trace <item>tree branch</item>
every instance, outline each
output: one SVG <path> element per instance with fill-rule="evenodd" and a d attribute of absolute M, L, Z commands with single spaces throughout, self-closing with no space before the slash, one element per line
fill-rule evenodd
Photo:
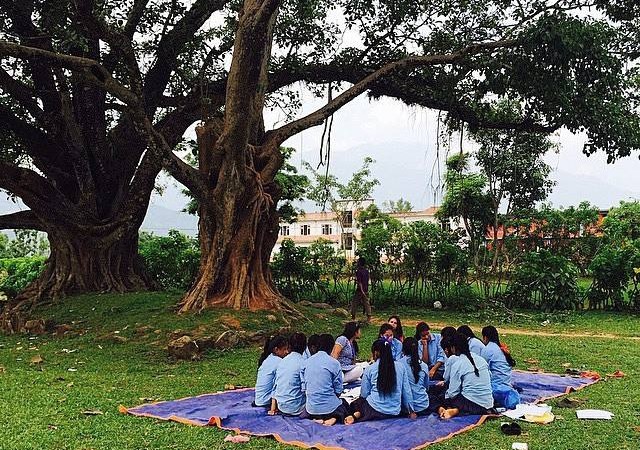
<path fill-rule="evenodd" d="M 29 210 L 25 211 L 21 211 L 14 213 L 4 215 L 0 215 L 0 229 L 25 229 L 42 231 L 46 231 L 44 225 L 36 215 L 32 211 Z"/>
<path fill-rule="evenodd" d="M 76 210 L 70 202 L 45 178 L 33 171 L 4 161 L 0 161 L 0 188 L 9 191 L 21 198 L 25 204 L 35 211 L 42 211 L 62 217 L 67 216 L 68 220 L 73 220 L 69 212 Z M 56 206 L 52 210 L 52 205 Z"/>
<path fill-rule="evenodd" d="M 94 4 L 85 0 L 76 0 L 77 12 L 80 19 L 85 25 L 87 34 L 97 39 L 102 39 L 109 44 L 111 48 L 111 52 L 104 60 L 112 62 L 108 65 L 112 71 L 117 59 L 121 59 L 125 62 L 132 90 L 135 95 L 141 98 L 142 90 L 142 78 L 131 40 L 128 36 L 113 29 L 101 18 L 95 16 L 92 9 Z M 114 54 L 119 54 L 120 58 L 118 58 Z"/>
<path fill-rule="evenodd" d="M 4 124 L 7 130 L 13 132 L 18 140 L 24 143 L 26 148 L 26 152 L 32 159 L 36 167 L 47 177 L 58 183 L 64 184 L 75 183 L 75 180 L 71 180 L 67 171 L 63 165 L 68 161 L 61 156 L 60 146 L 55 142 L 50 139 L 49 135 L 43 132 L 39 129 L 25 120 L 18 117 L 9 109 L 0 104 L 0 123 Z"/>
<path fill-rule="evenodd" d="M 172 152 L 170 156 L 164 160 L 163 166 L 177 181 L 185 186 L 197 199 L 204 199 L 207 191 L 206 184 L 199 171 L 186 163 Z"/>
<path fill-rule="evenodd" d="M 136 29 L 142 18 L 149 0 L 134 0 L 133 6 L 127 18 L 127 22 L 126 23 L 123 30 L 123 34 L 129 38 L 130 40 L 133 39 Z"/>
<path fill-rule="evenodd" d="M 75 71 L 84 76 L 88 81 L 98 85 L 131 107 L 140 107 L 140 102 L 138 97 L 112 77 L 110 73 L 101 65 L 97 61 L 86 58 L 57 53 L 43 49 L 16 44 L 8 41 L 0 40 L 0 57 L 13 57 L 28 60 L 36 60 L 43 61 L 59 65 Z"/>
<path fill-rule="evenodd" d="M 412 56 L 386 64 L 355 84 L 326 105 L 314 112 L 302 118 L 269 132 L 267 139 L 277 146 L 287 139 L 303 130 L 321 124 L 326 118 L 364 92 L 380 79 L 396 71 L 411 69 L 424 66 L 448 64 L 454 64 L 473 54 L 503 48 L 513 47 L 517 45 L 517 41 L 513 40 L 498 41 L 475 44 L 466 47 L 454 53 L 441 55 Z"/>
<path fill-rule="evenodd" d="M 225 6 L 228 0 L 196 0 L 192 7 L 160 41 L 155 57 L 155 63 L 149 70 L 144 80 L 144 97 L 148 115 L 153 116 L 158 100 L 163 94 L 171 74 L 175 68 L 178 56 L 183 50 L 185 45 L 212 14 Z"/>
<path fill-rule="evenodd" d="M 28 146 L 36 148 L 42 151 L 47 148 L 52 146 L 52 142 L 48 139 L 47 135 L 36 127 L 30 124 L 26 121 L 16 116 L 13 111 L 0 104 L 0 123 L 2 123 L 4 128 L 13 132 L 18 139 Z"/>
<path fill-rule="evenodd" d="M 43 124 L 43 116 L 44 112 L 40 107 L 35 100 L 37 96 L 36 92 L 28 86 L 20 81 L 12 77 L 8 72 L 1 68 L 0 69 L 0 86 L 4 92 L 8 94 L 26 110 L 38 121 Z"/>
<path fill-rule="evenodd" d="M 34 12 L 34 1 L 15 2 L 8 10 L 12 24 L 11 30 L 20 38 L 20 42 L 24 45 L 43 49 L 44 50 L 52 50 L 51 37 L 41 32 L 34 24 L 32 20 Z M 55 114 L 59 107 L 59 99 L 55 81 L 51 67 L 41 61 L 30 61 L 28 65 L 33 79 L 35 89 L 39 94 L 42 100 L 44 112 Z"/>

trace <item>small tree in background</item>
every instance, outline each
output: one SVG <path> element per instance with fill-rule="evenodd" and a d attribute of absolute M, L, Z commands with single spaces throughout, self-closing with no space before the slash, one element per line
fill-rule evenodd
<path fill-rule="evenodd" d="M 372 158 L 366 156 L 360 169 L 353 173 L 350 179 L 344 184 L 338 181 L 337 177 L 331 174 L 318 172 L 306 161 L 303 166 L 311 173 L 311 179 L 306 197 L 324 210 L 328 207 L 331 212 L 335 214 L 339 228 L 338 233 L 340 237 L 340 248 L 345 250 L 345 238 L 343 230 L 348 224 L 348 219 L 353 213 L 358 214 L 364 202 L 372 197 L 373 189 L 380 183 L 377 179 L 372 177 L 370 166 L 375 162 Z M 351 217 L 352 221 L 358 217 Z"/>
<path fill-rule="evenodd" d="M 402 197 L 395 201 L 390 200 L 383 202 L 383 211 L 393 214 L 394 213 L 404 213 L 413 211 L 413 206 L 408 200 L 404 200 Z"/>
<path fill-rule="evenodd" d="M 492 210 L 492 199 L 486 191 L 488 181 L 483 174 L 469 172 L 469 155 L 461 153 L 449 157 L 446 162 L 445 185 L 446 190 L 441 207 L 438 211 L 437 216 L 442 219 L 451 219 L 462 224 L 469 239 L 468 249 L 475 268 L 479 268 L 479 252 L 485 238 L 487 228 L 493 219 Z"/>

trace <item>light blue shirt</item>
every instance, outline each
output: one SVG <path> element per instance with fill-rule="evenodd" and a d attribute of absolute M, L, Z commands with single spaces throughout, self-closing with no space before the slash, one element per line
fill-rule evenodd
<path fill-rule="evenodd" d="M 443 376 L 443 380 L 447 383 L 449 382 L 450 378 L 451 369 L 454 364 L 455 360 L 459 357 L 456 355 L 452 355 L 448 357 L 447 357 L 445 361 L 445 367 Z"/>
<path fill-rule="evenodd" d="M 416 381 L 410 362 L 411 362 L 411 358 L 407 356 L 400 359 L 404 364 L 412 394 L 413 403 L 412 404 L 414 412 L 420 412 L 426 410 L 429 406 L 429 399 L 428 395 L 429 383 L 428 367 L 424 362 L 420 361 L 420 370 L 418 374 L 418 381 Z"/>
<path fill-rule="evenodd" d="M 397 361 L 403 358 L 402 349 L 403 345 L 401 341 L 394 337 L 391 342 L 393 360 Z"/>
<path fill-rule="evenodd" d="M 258 370 L 255 391 L 255 397 L 254 401 L 257 406 L 270 406 L 274 388 L 276 370 L 282 359 L 274 354 L 270 354 L 262 363 Z"/>
<path fill-rule="evenodd" d="M 485 348 L 485 346 L 483 342 L 477 338 L 468 338 L 468 343 L 470 351 L 478 355 L 482 356 L 482 352 Z"/>
<path fill-rule="evenodd" d="M 487 362 L 490 370 L 492 386 L 494 391 L 498 391 L 512 389 L 511 376 L 512 369 L 509 365 L 504 354 L 498 345 L 493 342 L 489 342 L 483 351 L 481 355 Z"/>
<path fill-rule="evenodd" d="M 454 361 L 451 366 L 449 385 L 448 389 L 445 394 L 445 398 L 453 398 L 460 394 L 467 399 L 485 408 L 492 408 L 494 402 L 492 393 L 491 378 L 487 362 L 477 354 L 470 353 L 479 372 L 479 377 L 474 372 L 474 368 L 466 355 L 460 355 Z"/>
<path fill-rule="evenodd" d="M 380 413 L 390 415 L 399 415 L 401 410 L 401 406 L 408 411 L 413 411 L 413 400 L 406 369 L 404 363 L 399 361 L 395 361 L 396 381 L 396 385 L 394 391 L 387 395 L 383 395 L 378 391 L 377 384 L 379 365 L 379 360 L 365 368 L 362 378 L 360 396 L 366 399 L 370 406 Z"/>
<path fill-rule="evenodd" d="M 431 333 L 431 340 L 429 340 L 427 344 L 429 355 L 429 361 L 427 364 L 429 368 L 433 367 L 438 361 L 444 364 L 446 357 L 442 348 L 440 344 L 441 342 L 441 335 L 437 333 Z M 423 345 L 422 340 L 418 340 L 418 355 L 420 359 L 422 359 L 423 349 Z"/>
<path fill-rule="evenodd" d="M 355 366 L 355 362 L 357 355 L 355 352 L 355 349 L 352 343 L 349 339 L 342 335 L 337 338 L 335 343 L 341 347 L 340 353 L 337 359 L 339 362 L 343 371 L 346 372 L 352 370 Z"/>
<path fill-rule="evenodd" d="M 305 396 L 302 390 L 302 386 L 300 373 L 304 359 L 302 355 L 296 352 L 292 352 L 282 359 L 276 370 L 274 391 L 273 396 L 277 402 L 278 410 L 286 414 L 293 415 L 297 415 L 301 413 L 304 408 L 305 402 Z"/>
<path fill-rule="evenodd" d="M 331 413 L 343 403 L 338 397 L 343 391 L 343 373 L 339 362 L 323 351 L 319 351 L 303 362 L 301 373 L 302 389 L 306 395 L 306 411 L 312 415 L 322 415 Z"/>

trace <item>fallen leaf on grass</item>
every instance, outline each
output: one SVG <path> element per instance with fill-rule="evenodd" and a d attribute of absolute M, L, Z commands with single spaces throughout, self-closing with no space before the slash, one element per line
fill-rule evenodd
<path fill-rule="evenodd" d="M 250 437 L 249 436 L 241 435 L 237 434 L 239 435 L 227 435 L 224 440 L 225 442 L 238 443 L 246 443 L 250 441 Z"/>
<path fill-rule="evenodd" d="M 573 365 L 570 363 L 564 363 L 563 362 L 562 367 L 567 368 L 569 368 Z"/>
<path fill-rule="evenodd" d="M 54 424 L 48 424 L 48 429 L 53 430 L 57 430 L 58 428 L 58 426 Z"/>
<path fill-rule="evenodd" d="M 526 359 L 525 362 L 529 364 L 534 365 L 539 364 L 539 360 L 531 358 L 530 359 Z"/>
<path fill-rule="evenodd" d="M 633 426 L 633 430 L 636 432 L 639 432 L 640 434 L 640 426 L 636 426 L 634 428 Z"/>
<path fill-rule="evenodd" d="M 621 378 L 625 377 L 625 373 L 619 370 L 616 370 L 616 371 L 610 374 L 607 374 L 607 377 L 616 378 Z"/>
<path fill-rule="evenodd" d="M 63 353 L 70 354 L 78 351 L 78 349 L 72 349 L 72 350 L 65 348 L 64 347 L 61 351 L 61 353 Z"/>
<path fill-rule="evenodd" d="M 157 397 L 153 398 L 145 397 L 141 397 L 138 399 L 142 402 L 155 402 L 159 400 L 159 398 Z"/>
<path fill-rule="evenodd" d="M 89 416 L 101 415 L 105 414 L 101 411 L 99 410 L 84 410 L 86 411 L 82 411 L 82 414 Z"/>
<path fill-rule="evenodd" d="M 527 368 L 527 371 L 534 372 L 542 372 L 543 370 L 543 369 L 537 366 L 532 366 Z"/>
<path fill-rule="evenodd" d="M 77 372 L 77 369 L 75 368 L 69 368 L 68 371 L 71 372 Z"/>
<path fill-rule="evenodd" d="M 5 373 L 6 369 L 4 368 L 6 367 L 0 366 L 0 374 L 1 374 Z"/>
<path fill-rule="evenodd" d="M 35 365 L 42 364 L 44 361 L 40 354 L 34 356 L 30 359 L 30 363 Z"/>
<path fill-rule="evenodd" d="M 65 386 L 68 387 L 68 388 L 73 387 L 74 383 L 72 382 L 69 383 Z"/>

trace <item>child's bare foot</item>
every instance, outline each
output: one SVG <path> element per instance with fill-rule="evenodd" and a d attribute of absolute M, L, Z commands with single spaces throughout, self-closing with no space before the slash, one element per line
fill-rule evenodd
<path fill-rule="evenodd" d="M 453 408 L 451 409 L 447 409 L 441 414 L 441 418 L 445 419 L 449 419 L 458 415 L 459 411 L 457 408 Z"/>
<path fill-rule="evenodd" d="M 323 425 L 327 426 L 331 426 L 335 424 L 337 420 L 336 418 L 331 418 L 329 419 L 324 421 L 323 424 Z"/>
<path fill-rule="evenodd" d="M 324 424 L 324 420 L 320 419 L 313 419 L 313 422 L 320 424 Z"/>
<path fill-rule="evenodd" d="M 354 423 L 355 422 L 355 418 L 353 416 L 349 415 L 350 416 L 345 417 L 344 422 L 345 425 L 350 425 Z"/>
<path fill-rule="evenodd" d="M 445 409 L 444 407 L 439 407 L 438 410 L 438 416 L 442 417 L 443 413 L 444 413 Z"/>

